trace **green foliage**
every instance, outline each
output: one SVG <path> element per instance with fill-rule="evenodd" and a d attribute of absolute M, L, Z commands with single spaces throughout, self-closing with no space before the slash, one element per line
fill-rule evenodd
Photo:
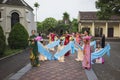
<path fill-rule="evenodd" d="M 34 5 L 34 7 L 38 8 L 40 6 L 38 2 L 35 2 Z"/>
<path fill-rule="evenodd" d="M 74 18 L 72 21 L 72 32 L 77 32 L 78 30 L 78 24 L 77 19 Z"/>
<path fill-rule="evenodd" d="M 62 35 L 63 34 L 67 31 L 70 31 L 70 25 L 61 23 L 58 23 L 56 27 L 55 26 L 55 30 L 58 35 Z"/>
<path fill-rule="evenodd" d="M 51 17 L 47 18 L 43 21 L 43 29 L 46 33 L 53 32 L 55 27 L 56 27 L 57 23 L 57 20 Z"/>
<path fill-rule="evenodd" d="M 23 50 L 21 49 L 12 49 L 7 46 L 6 47 L 4 54 L 1 56 L 0 57 L 0 58 L 3 57 L 15 54 L 19 53 Z"/>
<path fill-rule="evenodd" d="M 42 22 L 37 22 L 37 31 L 38 33 L 43 32 L 44 32 L 43 29 L 44 29 L 42 25 Z"/>
<path fill-rule="evenodd" d="M 120 0 L 97 0 L 96 3 L 96 8 L 99 9 L 98 13 L 97 14 L 99 19 L 104 19 L 108 20 L 112 15 L 120 15 Z"/>
<path fill-rule="evenodd" d="M 26 48 L 28 45 L 28 37 L 29 37 L 28 33 L 24 27 L 24 26 L 19 23 L 16 23 L 13 27 L 9 35 L 8 40 L 8 41 L 10 48 L 15 49 Z"/>
<path fill-rule="evenodd" d="M 69 14 L 66 12 L 64 12 L 63 15 L 63 20 L 68 20 L 69 18 Z"/>
<path fill-rule="evenodd" d="M 69 24 L 70 23 L 69 14 L 66 12 L 64 12 L 63 15 L 63 21 L 65 24 Z"/>
<path fill-rule="evenodd" d="M 4 54 L 6 46 L 6 43 L 5 40 L 6 42 L 5 38 L 2 27 L 0 25 L 0 56 Z"/>

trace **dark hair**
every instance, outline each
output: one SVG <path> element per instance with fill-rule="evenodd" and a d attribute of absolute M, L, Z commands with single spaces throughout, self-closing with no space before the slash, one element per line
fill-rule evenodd
<path fill-rule="evenodd" d="M 40 31 L 39 36 L 41 36 L 41 32 Z"/>
<path fill-rule="evenodd" d="M 85 30 L 88 34 L 89 35 L 90 34 L 89 30 Z"/>
<path fill-rule="evenodd" d="M 59 44 L 63 43 L 61 42 L 60 40 Z"/>
<path fill-rule="evenodd" d="M 105 37 L 105 34 L 103 34 L 102 37 Z"/>
<path fill-rule="evenodd" d="M 36 30 L 31 30 L 31 34 L 33 31 L 36 32 Z"/>
<path fill-rule="evenodd" d="M 69 33 L 69 31 L 65 31 L 68 33 Z"/>

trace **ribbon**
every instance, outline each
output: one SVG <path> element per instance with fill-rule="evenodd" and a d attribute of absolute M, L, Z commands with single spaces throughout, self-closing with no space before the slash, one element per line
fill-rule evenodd
<path fill-rule="evenodd" d="M 90 46 L 94 46 L 94 50 L 96 47 L 96 41 L 92 41 L 91 43 L 90 41 Z M 75 43 L 76 46 L 82 50 L 83 50 L 84 46 L 81 46 L 77 43 Z M 78 49 L 76 48 L 74 49 L 78 51 Z"/>
<path fill-rule="evenodd" d="M 54 55 L 54 59 L 57 59 L 62 56 L 67 52 L 70 50 L 71 50 L 71 53 L 74 54 L 76 49 L 78 52 L 78 48 L 75 47 L 75 43 L 74 41 L 70 41 L 60 52 L 58 52 Z M 103 55 L 107 54 L 109 57 L 110 55 L 109 51 L 110 53 L 110 45 L 108 44 L 104 47 L 106 48 L 104 48 L 99 51 L 98 51 L 91 53 L 91 63 L 93 64 L 92 60 L 93 62 L 93 60 L 103 56 Z M 44 48 L 42 44 L 39 42 L 37 42 L 38 46 L 38 52 L 48 58 L 48 60 L 52 60 L 52 54 Z M 51 48 L 57 45 L 59 45 L 60 40 L 56 41 L 55 41 L 52 43 L 47 45 L 48 48 Z M 91 46 L 93 46 L 93 44 L 95 49 L 96 47 L 96 41 L 92 41 L 94 42 L 91 42 Z M 83 46 L 82 48 L 79 44 L 76 44 L 81 50 L 83 50 Z"/>
<path fill-rule="evenodd" d="M 99 51 L 98 51 L 91 53 L 91 63 L 93 64 L 92 60 L 93 62 L 93 60 L 103 56 L 103 55 L 108 54 L 106 55 L 110 56 L 110 51 L 111 47 L 110 49 L 110 44 L 107 44 L 104 48 Z"/>
<path fill-rule="evenodd" d="M 90 46 L 94 46 L 94 49 L 96 49 L 96 41 L 92 41 L 90 44 Z"/>
<path fill-rule="evenodd" d="M 58 41 L 55 41 L 51 43 L 50 43 L 47 45 L 45 46 L 48 48 L 52 48 L 58 45 L 59 45 L 60 40 L 56 40 Z"/>
<path fill-rule="evenodd" d="M 56 53 L 56 54 L 53 56 L 57 59 L 62 56 L 67 52 L 70 50 L 71 50 L 72 55 L 74 52 L 74 42 L 72 41 L 70 41 L 61 51 Z"/>
<path fill-rule="evenodd" d="M 38 52 L 46 57 L 47 57 L 48 60 L 52 60 L 52 54 L 44 48 L 42 44 L 39 42 L 37 42 L 38 48 Z"/>

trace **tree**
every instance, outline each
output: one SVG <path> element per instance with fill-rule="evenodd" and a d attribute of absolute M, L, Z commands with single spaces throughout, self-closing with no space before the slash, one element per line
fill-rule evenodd
<path fill-rule="evenodd" d="M 15 49 L 26 48 L 28 45 L 28 37 L 29 37 L 28 33 L 24 27 L 24 26 L 19 23 L 16 23 L 13 27 L 9 35 L 8 40 L 8 41 L 10 48 Z"/>
<path fill-rule="evenodd" d="M 40 6 L 38 2 L 36 2 L 35 1 L 34 6 L 36 9 L 36 22 L 37 20 L 37 10 L 39 7 Z"/>
<path fill-rule="evenodd" d="M 5 40 L 6 42 L 5 38 L 2 27 L 0 25 L 0 55 L 1 57 L 4 53 L 6 47 L 6 43 Z"/>
<path fill-rule="evenodd" d="M 78 24 L 77 19 L 74 18 L 72 21 L 72 32 L 77 32 L 78 30 Z"/>
<path fill-rule="evenodd" d="M 69 30 L 70 28 L 68 27 L 71 27 L 67 24 L 65 24 L 60 21 L 59 21 L 55 28 L 56 33 L 61 36 L 63 34 L 67 31 L 71 31 Z"/>
<path fill-rule="evenodd" d="M 64 12 L 63 15 L 63 20 L 65 24 L 69 24 L 70 20 L 69 18 L 69 14 L 66 12 Z"/>
<path fill-rule="evenodd" d="M 98 18 L 101 19 L 107 19 L 105 20 L 109 19 L 112 15 L 119 15 L 120 17 L 120 0 L 97 0 L 96 3 L 96 8 L 99 9 L 99 10 L 97 14 Z"/>
<path fill-rule="evenodd" d="M 44 32 L 42 22 L 37 22 L 37 31 L 38 33 L 43 32 Z"/>
<path fill-rule="evenodd" d="M 53 32 L 55 27 L 56 27 L 57 23 L 57 20 L 51 17 L 47 18 L 43 21 L 43 28 L 45 29 L 43 29 L 46 33 L 51 32 Z"/>

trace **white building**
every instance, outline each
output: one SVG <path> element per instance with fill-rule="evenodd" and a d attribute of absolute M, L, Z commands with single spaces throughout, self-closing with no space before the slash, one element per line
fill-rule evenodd
<path fill-rule="evenodd" d="M 81 12 L 80 10 L 78 17 L 79 26 L 78 27 L 79 31 L 83 30 L 81 31 L 83 31 L 87 29 L 90 30 L 91 34 L 96 37 L 99 37 L 103 34 L 105 34 L 105 37 L 109 37 L 113 38 L 117 37 L 115 38 L 120 38 L 120 16 L 114 15 L 115 16 L 110 16 L 112 17 L 108 20 L 99 20 L 97 17 L 97 12 L 92 12 L 94 11 L 90 12 L 89 11 L 87 12 Z"/>
<path fill-rule="evenodd" d="M 31 30 L 36 30 L 36 23 L 34 22 L 34 18 L 33 9 L 23 0 L 0 0 L 0 25 L 2 26 L 4 33 L 7 39 L 9 35 L 9 34 L 11 30 L 11 29 L 15 23 L 19 22 L 25 27 L 29 34 L 29 35 L 31 34 Z"/>

